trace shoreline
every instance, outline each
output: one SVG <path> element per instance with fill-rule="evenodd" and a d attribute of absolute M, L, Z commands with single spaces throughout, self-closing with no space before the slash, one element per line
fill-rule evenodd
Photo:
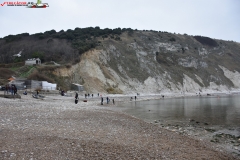
<path fill-rule="evenodd" d="M 161 119 L 151 121 L 138 118 L 140 119 L 148 123 L 157 125 L 160 127 L 176 133 L 190 137 L 197 140 L 211 142 L 213 146 L 217 149 L 226 151 L 230 154 L 234 155 L 237 159 L 240 159 L 240 130 L 239 126 L 235 126 L 217 125 L 209 124 L 205 122 L 199 122 L 193 119 L 189 119 L 189 122 L 180 121 L 180 122 L 166 120 L 159 118 Z M 213 93 L 209 96 L 210 95 L 203 95 L 201 96 L 192 94 L 192 95 L 185 96 L 177 95 L 170 97 L 166 97 L 166 98 L 170 99 L 175 98 L 173 99 L 184 98 L 222 98 L 230 96 L 239 96 L 240 94 L 239 92 L 235 92 L 234 94 L 222 93 Z M 149 98 L 148 96 L 148 99 L 143 99 L 139 101 L 144 101 L 165 99 L 165 96 L 164 98 Z M 128 109 L 125 109 L 120 110 L 128 115 L 130 114 L 125 112 L 123 111 Z M 130 100 L 129 103 L 133 103 Z M 139 118 L 134 116 L 132 117 Z"/>
<path fill-rule="evenodd" d="M 160 127 L 156 124 L 149 123 L 120 111 L 114 110 L 117 105 L 100 105 L 100 98 L 93 98 L 87 102 L 82 102 L 75 105 L 73 97 L 52 96 L 48 96 L 43 100 L 31 98 L 32 95 L 22 96 L 22 99 L 1 99 L 4 105 L 0 107 L 1 123 L 2 127 L 0 134 L 4 138 L 0 138 L 0 142 L 5 145 L 0 147 L 2 154 L 0 157 L 11 157 L 11 155 L 18 157 L 30 157 L 23 154 L 31 150 L 33 159 L 38 155 L 36 150 L 32 151 L 31 145 L 29 147 L 29 142 L 34 141 L 35 145 L 40 145 L 40 148 L 46 157 L 38 159 L 49 159 L 50 153 L 45 150 L 41 145 L 51 145 L 44 141 L 50 137 L 58 137 L 51 142 L 55 144 L 64 143 L 70 139 L 75 140 L 74 144 L 85 144 L 86 150 L 79 153 L 73 153 L 74 157 L 82 156 L 87 153 L 86 158 L 92 158 L 92 150 L 94 150 L 99 157 L 105 158 L 120 154 L 122 158 L 127 157 L 131 159 L 139 154 L 143 158 L 151 157 L 150 152 L 154 153 L 152 156 L 156 159 L 180 158 L 189 159 L 195 159 L 197 154 L 198 159 L 204 158 L 211 159 L 235 159 L 229 154 L 220 148 L 215 148 L 211 143 L 194 139 L 190 136 L 183 135 Z M 93 140 L 95 145 L 105 146 L 111 145 L 102 151 L 106 155 L 99 155 L 101 149 L 97 148 L 94 149 Z M 24 153 L 20 153 L 18 148 L 12 149 L 12 145 L 20 146 L 25 145 Z M 120 98 L 116 96 L 117 102 L 127 102 L 128 95 Z M 126 155 L 127 151 L 122 148 L 124 146 L 137 155 L 129 154 L 132 156 Z M 54 154 L 57 158 L 59 155 L 58 150 L 66 147 L 62 146 L 61 148 L 54 148 Z M 148 100 L 153 99 L 153 96 L 145 96 L 141 99 Z M 68 128 L 69 124 L 77 129 Z M 71 145 L 66 144 L 73 152 Z M 152 146 L 153 144 L 159 146 L 156 148 Z M 159 147 L 163 151 L 156 151 Z M 61 119 L 59 123 L 56 122 L 57 119 Z M 12 143 L 12 138 L 16 140 Z M 39 138 L 38 134 L 44 139 Z M 194 149 L 194 153 L 190 152 Z M 110 149 L 115 147 L 115 150 Z M 149 151 L 145 148 L 150 148 Z M 68 123 L 63 120 L 66 119 Z M 140 146 L 147 146 L 144 148 Z M 168 148 L 172 148 L 170 151 Z M 42 131 L 47 131 L 46 133 Z"/>
<path fill-rule="evenodd" d="M 211 142 L 214 147 L 218 150 L 224 150 L 233 155 L 238 159 L 240 159 L 240 135 L 236 134 L 236 130 L 239 134 L 240 128 L 235 126 L 236 127 L 221 125 L 213 125 L 206 123 L 202 122 L 198 122 L 192 119 L 187 123 L 183 122 L 174 122 L 162 120 L 157 120 L 151 121 L 142 119 L 125 112 L 126 108 L 124 109 L 117 109 L 117 111 L 119 111 L 125 113 L 125 114 L 144 121 L 150 124 L 158 125 L 160 127 L 173 132 L 190 137 L 196 140 L 205 141 Z M 156 94 L 140 96 L 141 98 L 136 101 L 162 100 L 166 98 L 166 99 L 170 99 L 175 98 L 173 99 L 184 98 L 222 98 L 230 96 L 239 96 L 240 94 L 239 92 L 235 92 L 231 94 L 227 93 L 213 93 L 210 95 L 200 95 L 202 96 L 191 94 L 186 95 L 188 96 L 178 95 L 168 96 L 163 98 L 159 96 L 161 95 Z M 121 100 L 118 102 L 125 103 L 131 103 L 135 102 L 134 98 L 132 101 L 127 101 Z M 125 95 L 122 97 L 129 97 L 132 95 Z M 114 110 L 116 111 L 116 109 L 112 109 Z"/>

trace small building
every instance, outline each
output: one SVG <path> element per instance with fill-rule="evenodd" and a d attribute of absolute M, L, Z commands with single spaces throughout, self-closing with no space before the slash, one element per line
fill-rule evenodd
<path fill-rule="evenodd" d="M 32 59 L 28 59 L 25 61 L 25 65 L 41 65 L 41 60 L 38 58 L 34 58 Z"/>
<path fill-rule="evenodd" d="M 50 83 L 46 81 L 42 81 L 42 89 L 45 90 L 56 90 L 57 86 L 57 84 Z"/>
<path fill-rule="evenodd" d="M 78 84 L 74 83 L 72 83 L 71 86 L 71 90 L 73 90 L 79 92 L 83 92 L 84 90 L 84 89 L 83 85 Z"/>

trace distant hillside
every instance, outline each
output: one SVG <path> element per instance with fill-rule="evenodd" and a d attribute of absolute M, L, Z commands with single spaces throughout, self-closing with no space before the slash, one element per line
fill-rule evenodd
<path fill-rule="evenodd" d="M 74 30 L 70 30 L 57 32 L 55 30 L 47 31 L 43 33 L 38 33 L 31 35 L 27 33 L 20 34 L 16 35 L 10 35 L 0 39 L 0 63 L 9 63 L 23 61 L 28 58 L 32 58 L 37 57 L 41 58 L 43 61 L 47 61 L 54 60 L 52 61 L 71 62 L 80 62 L 76 58 L 81 54 L 99 45 L 100 45 L 98 39 L 102 39 L 110 37 L 114 39 L 118 40 L 121 33 L 125 31 L 133 31 L 130 29 L 119 29 L 121 28 L 113 29 L 101 29 L 98 27 L 93 28 L 92 26 L 88 28 L 75 28 Z M 23 50 L 23 56 L 19 58 L 13 57 L 11 56 L 17 53 L 21 50 Z"/>
<path fill-rule="evenodd" d="M 14 36 L 7 36 L 0 40 L 0 63 L 7 63 L 20 61 L 27 58 L 38 57 L 42 58 L 44 62 L 55 61 L 61 64 L 60 66 L 47 66 L 35 67 L 34 73 L 24 74 L 28 77 L 39 79 L 38 73 L 46 78 L 50 78 L 52 82 L 56 82 L 67 88 L 73 83 L 80 83 L 84 85 L 87 91 L 92 92 L 124 93 L 137 92 L 144 93 L 183 92 L 220 91 L 236 90 L 240 88 L 240 44 L 233 42 L 213 39 L 208 37 L 183 35 L 164 32 L 150 31 L 140 31 L 129 29 L 102 29 L 97 27 L 83 29 L 77 28 L 74 30 L 55 32 L 54 30 L 46 32 L 42 34 L 29 35 L 25 34 Z M 24 48 L 21 59 L 13 59 L 12 55 L 15 54 Z"/>

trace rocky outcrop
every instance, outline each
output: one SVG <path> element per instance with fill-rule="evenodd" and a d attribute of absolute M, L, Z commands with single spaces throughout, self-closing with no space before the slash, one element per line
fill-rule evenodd
<path fill-rule="evenodd" d="M 106 92 L 111 90 L 114 93 L 152 93 L 175 92 L 197 92 L 214 90 L 217 91 L 226 91 L 240 88 L 239 76 L 240 68 L 238 64 L 240 59 L 240 48 L 237 43 L 218 40 L 214 40 L 218 46 L 212 46 L 204 45 L 195 40 L 194 37 L 164 33 L 146 32 L 137 31 L 131 36 L 124 34 L 121 35 L 121 41 L 106 39 L 101 41 L 101 46 L 85 53 L 81 57 L 81 61 L 71 67 L 68 71 L 60 70 L 59 73 L 63 76 L 73 76 L 76 82 L 82 82 L 87 90 L 93 92 Z M 175 38 L 174 43 L 165 38 L 167 35 Z"/>

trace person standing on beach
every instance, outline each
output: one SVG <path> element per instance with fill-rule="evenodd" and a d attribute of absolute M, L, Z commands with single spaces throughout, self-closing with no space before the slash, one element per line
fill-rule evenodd
<path fill-rule="evenodd" d="M 114 99 L 112 99 L 113 105 L 115 104 Z"/>
<path fill-rule="evenodd" d="M 103 97 L 101 97 L 101 105 L 103 105 Z"/>
<path fill-rule="evenodd" d="M 136 102 L 136 98 L 137 98 L 135 95 L 135 100 Z"/>
<path fill-rule="evenodd" d="M 76 91 L 75 98 L 75 104 L 79 103 L 78 102 L 78 98 L 79 100 L 78 95 L 78 93 Z"/>
<path fill-rule="evenodd" d="M 13 88 L 14 92 L 14 95 L 18 94 L 17 93 L 17 88 L 14 84 Z"/>
<path fill-rule="evenodd" d="M 92 97 L 93 99 L 93 95 L 92 93 Z"/>
<path fill-rule="evenodd" d="M 107 105 L 109 101 L 109 100 L 108 96 L 106 99 L 107 101 Z"/>
<path fill-rule="evenodd" d="M 76 91 L 75 98 L 76 99 L 78 99 L 78 93 Z"/>

